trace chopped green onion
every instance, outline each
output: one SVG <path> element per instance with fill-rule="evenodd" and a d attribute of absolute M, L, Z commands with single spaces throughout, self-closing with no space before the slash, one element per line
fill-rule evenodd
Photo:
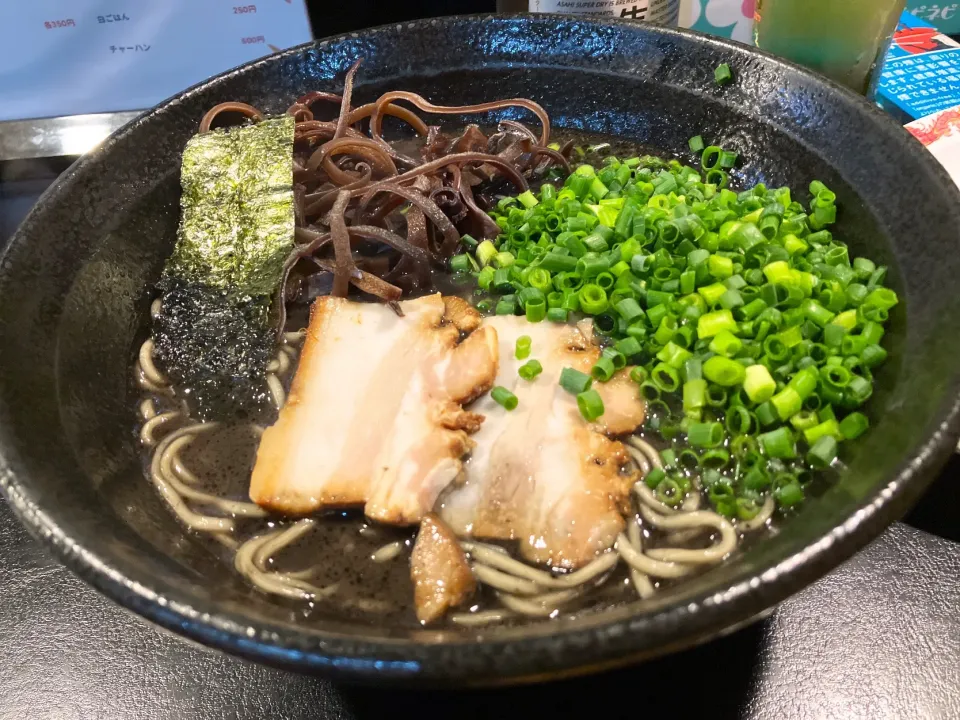
<path fill-rule="evenodd" d="M 722 148 L 718 146 L 708 146 L 703 152 L 701 158 L 701 165 L 704 170 L 710 171 L 719 169 L 719 162 L 723 152 Z"/>
<path fill-rule="evenodd" d="M 702 371 L 702 361 L 697 357 L 691 357 L 684 361 L 683 372 L 685 381 L 689 381 L 698 380 L 703 378 Z"/>
<path fill-rule="evenodd" d="M 479 287 L 485 290 L 489 290 L 492 284 L 496 272 L 494 268 L 488 266 L 481 269 L 481 270 L 477 276 L 477 280 Z"/>
<path fill-rule="evenodd" d="M 661 390 L 653 381 L 646 380 L 641 383 L 640 391 L 642 396 L 647 400 L 651 402 L 658 401 L 661 396 Z"/>
<path fill-rule="evenodd" d="M 767 401 L 760 404 L 756 409 L 756 415 L 760 424 L 764 427 L 768 427 L 775 424 L 779 421 L 777 410 L 773 405 L 771 401 Z"/>
<path fill-rule="evenodd" d="M 608 381 L 617 370 L 612 359 L 602 355 L 592 367 L 591 372 L 592 379 L 602 382 Z"/>
<path fill-rule="evenodd" d="M 657 353 L 657 358 L 673 368 L 678 369 L 682 367 L 693 356 L 692 353 L 674 342 L 671 341 L 666 344 L 662 350 Z"/>
<path fill-rule="evenodd" d="M 474 269 L 473 264 L 473 260 L 471 256 L 466 254 L 456 255 L 450 259 L 450 268 L 452 272 L 468 272 Z"/>
<path fill-rule="evenodd" d="M 577 395 L 577 404 L 581 414 L 588 422 L 592 422 L 604 414 L 604 405 L 601 397 L 595 389 L 589 389 Z"/>
<path fill-rule="evenodd" d="M 547 309 L 546 319 L 551 322 L 560 323 L 566 323 L 568 320 L 568 315 L 569 311 L 567 309 L 560 307 Z"/>
<path fill-rule="evenodd" d="M 708 359 L 703 366 L 703 372 L 705 377 L 712 382 L 725 387 L 730 387 L 738 385 L 744 382 L 746 374 L 745 368 L 742 364 L 724 357 L 719 356 L 715 356 Z"/>
<path fill-rule="evenodd" d="M 734 491 L 729 485 L 723 482 L 717 482 L 708 489 L 708 497 L 720 514 L 732 516 L 736 511 Z"/>
<path fill-rule="evenodd" d="M 664 478 L 657 486 L 654 491 L 656 497 L 663 503 L 672 507 L 678 506 L 684 500 L 684 494 L 681 490 L 679 485 L 673 478 Z"/>
<path fill-rule="evenodd" d="M 785 360 L 789 357 L 789 350 L 779 336 L 768 336 L 763 343 L 763 349 L 769 359 L 775 362 L 781 362 Z"/>
<path fill-rule="evenodd" d="M 728 310 L 734 310 L 744 305 L 744 301 L 742 296 L 738 290 L 734 289 L 728 289 L 721 297 L 719 301 L 721 307 Z"/>
<path fill-rule="evenodd" d="M 517 196 L 517 200 L 525 207 L 529 209 L 539 204 L 539 201 L 532 192 L 528 190 Z"/>
<path fill-rule="evenodd" d="M 776 390 L 776 383 L 770 374 L 769 370 L 763 365 L 750 365 L 745 371 L 744 390 L 752 402 L 759 404 L 768 400 L 772 397 Z"/>
<path fill-rule="evenodd" d="M 852 375 L 849 370 L 840 365 L 824 367 L 820 372 L 821 378 L 826 386 L 840 390 L 847 387 L 852 379 Z"/>
<path fill-rule="evenodd" d="M 898 304 L 899 300 L 897 295 L 894 291 L 887 288 L 879 287 L 868 294 L 864 301 L 864 304 L 871 305 L 883 310 L 888 310 Z"/>
<path fill-rule="evenodd" d="M 708 306 L 712 306 L 718 303 L 723 294 L 727 291 L 727 287 L 721 283 L 713 283 L 715 284 L 699 288 L 697 292 L 701 295 Z"/>
<path fill-rule="evenodd" d="M 847 329 L 835 323 L 830 323 L 824 329 L 824 338 L 823 342 L 826 347 L 835 351 L 840 349 L 842 345 L 842 341 L 847 332 Z"/>
<path fill-rule="evenodd" d="M 507 251 L 502 251 L 497 253 L 493 261 L 494 265 L 499 268 L 505 268 L 510 266 L 514 263 L 516 259 L 514 255 Z"/>
<path fill-rule="evenodd" d="M 723 330 L 713 337 L 709 345 L 709 349 L 719 355 L 730 357 L 735 356 L 743 348 L 743 341 L 727 330 Z"/>
<path fill-rule="evenodd" d="M 609 248 L 607 241 L 600 234 L 596 233 L 586 236 L 582 241 L 589 251 L 599 253 L 606 252 Z"/>
<path fill-rule="evenodd" d="M 570 367 L 562 369 L 559 383 L 567 392 L 577 395 L 591 388 L 592 380 L 591 376 Z"/>
<path fill-rule="evenodd" d="M 678 328 L 676 319 L 668 314 L 661 321 L 654 335 L 654 340 L 659 343 L 665 345 L 673 338 L 676 333 Z"/>
<path fill-rule="evenodd" d="M 729 64 L 723 63 L 717 67 L 714 74 L 716 84 L 723 86 L 732 80 L 732 73 Z"/>
<path fill-rule="evenodd" d="M 856 412 L 852 412 L 839 423 L 839 431 L 843 438 L 849 440 L 856 439 L 868 429 L 869 423 L 866 417 L 862 413 Z"/>
<path fill-rule="evenodd" d="M 516 359 L 521 360 L 528 358 L 531 352 L 532 338 L 526 334 L 517 338 L 515 346 L 515 355 Z"/>
<path fill-rule="evenodd" d="M 810 449 L 807 454 L 807 461 L 813 468 L 820 469 L 825 468 L 831 465 L 837 457 L 838 453 L 838 445 L 836 439 L 829 435 L 824 435 L 817 440 Z"/>
<path fill-rule="evenodd" d="M 736 514 L 737 518 L 743 521 L 749 521 L 754 519 L 759 513 L 762 507 L 756 499 L 748 497 L 738 497 L 735 502 L 736 506 Z"/>
<path fill-rule="evenodd" d="M 615 343 L 614 347 L 620 354 L 626 358 L 635 356 L 641 353 L 643 349 L 641 343 L 635 338 L 631 337 L 627 337 Z"/>
<path fill-rule="evenodd" d="M 654 367 L 651 372 L 651 378 L 654 383 L 661 391 L 669 393 L 677 390 L 680 386 L 680 379 L 677 370 L 665 363 L 661 362 Z"/>
<path fill-rule="evenodd" d="M 584 278 L 596 278 L 608 269 L 608 261 L 600 256 L 586 255 L 580 258 L 577 265 L 576 272 Z"/>
<path fill-rule="evenodd" d="M 807 429 L 803 431 L 806 442 L 812 445 L 816 443 L 821 437 L 828 436 L 838 439 L 843 439 L 844 435 L 842 433 L 840 426 L 834 418 L 828 418 L 819 424 Z"/>
<path fill-rule="evenodd" d="M 627 363 L 626 356 L 614 347 L 607 347 L 602 350 L 602 356 L 611 359 L 614 364 L 614 367 L 618 370 L 624 368 Z"/>
<path fill-rule="evenodd" d="M 606 291 L 598 285 L 594 284 L 586 284 L 580 290 L 578 294 L 581 308 L 585 313 L 595 315 L 603 312 L 608 307 L 608 303 Z"/>
<path fill-rule="evenodd" d="M 707 395 L 707 403 L 712 407 L 721 408 L 727 405 L 729 397 L 725 388 L 717 385 L 708 386 Z"/>
<path fill-rule="evenodd" d="M 682 468 L 693 469 L 699 468 L 701 464 L 700 457 L 695 451 L 689 448 L 681 450 L 681 451 L 678 457 L 678 463 Z"/>
<path fill-rule="evenodd" d="M 530 268 L 527 274 L 526 281 L 531 287 L 539 290 L 543 293 L 549 292 L 553 287 L 550 273 L 540 267 Z"/>
<path fill-rule="evenodd" d="M 688 144 L 691 151 L 695 153 L 699 153 L 703 151 L 705 147 L 705 144 L 702 136 L 698 135 L 690 139 Z"/>
<path fill-rule="evenodd" d="M 819 380 L 817 371 L 815 367 L 807 367 L 800 371 L 792 378 L 788 384 L 789 387 L 797 392 L 801 400 L 805 399 L 816 390 Z"/>
<path fill-rule="evenodd" d="M 646 382 L 648 375 L 646 369 L 641 366 L 636 366 L 631 369 L 630 374 L 631 380 L 639 385 L 641 385 Z"/>
<path fill-rule="evenodd" d="M 696 413 L 704 407 L 706 401 L 707 381 L 702 379 L 689 380 L 683 384 L 683 406 L 684 412 L 688 414 Z"/>
<path fill-rule="evenodd" d="M 537 299 L 532 299 L 525 304 L 525 313 L 526 317 L 529 322 L 541 322 L 546 316 L 547 310 L 545 298 L 541 295 L 541 297 Z"/>
<path fill-rule="evenodd" d="M 753 428 L 754 420 L 749 410 L 742 406 L 733 406 L 726 412 L 725 424 L 729 432 L 735 435 L 739 435 L 749 433 Z"/>
<path fill-rule="evenodd" d="M 507 389 L 501 386 L 496 386 L 491 391 L 491 395 L 492 399 L 507 410 L 510 411 L 514 410 L 518 404 L 518 400 L 516 396 Z"/>
<path fill-rule="evenodd" d="M 857 318 L 857 314 L 855 310 L 849 310 L 838 314 L 832 321 L 832 323 L 841 327 L 848 331 L 852 330 L 856 327 L 858 322 Z"/>
<path fill-rule="evenodd" d="M 660 468 L 652 468 L 643 481 L 652 489 L 656 488 L 665 478 L 666 474 L 664 470 Z"/>
<path fill-rule="evenodd" d="M 571 312 L 578 312 L 580 309 L 580 303 L 578 294 L 572 291 L 565 295 L 561 306 L 562 308 Z"/>
<path fill-rule="evenodd" d="M 760 445 L 764 452 L 768 457 L 784 459 L 790 459 L 796 457 L 796 452 L 795 439 L 791 431 L 785 426 L 781 426 L 775 430 L 759 435 L 758 438 Z"/>
<path fill-rule="evenodd" d="M 731 311 L 725 309 L 701 315 L 698 320 L 697 327 L 698 336 L 702 339 L 713 337 L 724 330 L 735 332 L 737 329 L 737 324 L 734 319 Z"/>
<path fill-rule="evenodd" d="M 626 322 L 631 323 L 638 319 L 643 317 L 644 313 L 638 302 L 632 298 L 626 298 L 616 304 L 615 308 L 620 315 Z"/>
<path fill-rule="evenodd" d="M 731 258 L 718 255 L 711 255 L 708 261 L 708 268 L 711 275 L 719 280 L 722 280 L 731 277 L 733 273 L 733 262 Z"/>
<path fill-rule="evenodd" d="M 818 424 L 818 418 L 816 412 L 804 409 L 790 417 L 790 422 L 794 429 L 801 431 L 814 427 Z"/>
<path fill-rule="evenodd" d="M 514 315 L 516 312 L 516 303 L 515 299 L 510 299 L 504 298 L 499 300 L 495 308 L 495 315 Z"/>
<path fill-rule="evenodd" d="M 782 507 L 791 507 L 803 501 L 804 497 L 804 492 L 798 483 L 794 482 L 783 486 L 775 490 L 775 496 Z"/>
<path fill-rule="evenodd" d="M 867 284 L 867 289 L 872 289 L 882 284 L 885 279 L 887 271 L 887 267 L 878 267 L 876 271 L 871 276 Z"/>
<path fill-rule="evenodd" d="M 860 335 L 865 345 L 875 345 L 880 342 L 885 332 L 881 324 L 872 320 L 868 320 L 862 327 Z"/>
<path fill-rule="evenodd" d="M 759 492 L 766 490 L 771 485 L 771 479 L 766 471 L 759 466 L 755 466 L 748 471 L 744 477 L 743 483 L 745 488 Z"/>
<path fill-rule="evenodd" d="M 577 266 L 577 258 L 569 255 L 561 255 L 555 252 L 548 252 L 540 261 L 539 268 L 552 273 L 573 271 Z"/>
<path fill-rule="evenodd" d="M 490 240 L 485 240 L 480 243 L 475 252 L 475 256 L 481 267 L 485 267 L 491 263 L 498 253 L 496 246 Z"/>
<path fill-rule="evenodd" d="M 532 380 L 538 376 L 543 370 L 541 363 L 535 359 L 532 359 L 527 362 L 518 369 L 518 375 L 525 380 Z"/>
<path fill-rule="evenodd" d="M 786 420 L 802 410 L 802 399 L 798 393 L 794 388 L 788 387 L 774 395 L 770 400 L 778 415 L 781 420 Z"/>
<path fill-rule="evenodd" d="M 688 429 L 688 441 L 692 446 L 710 448 L 719 446 L 722 442 L 724 437 L 723 427 L 720 423 L 715 422 L 711 423 L 695 423 L 690 425 Z"/>
<path fill-rule="evenodd" d="M 726 449 L 720 448 L 716 448 L 705 451 L 700 459 L 700 464 L 705 468 L 718 470 L 727 466 L 730 461 L 730 453 Z"/>
<path fill-rule="evenodd" d="M 824 327 L 835 317 L 835 313 L 831 312 L 814 300 L 808 299 L 803 303 L 802 308 L 805 317 L 806 317 L 820 326 Z"/>
<path fill-rule="evenodd" d="M 504 268 L 500 268 L 495 270 L 492 282 L 493 289 L 494 289 L 500 292 L 511 292 L 513 289 L 513 285 L 511 281 L 509 269 Z"/>

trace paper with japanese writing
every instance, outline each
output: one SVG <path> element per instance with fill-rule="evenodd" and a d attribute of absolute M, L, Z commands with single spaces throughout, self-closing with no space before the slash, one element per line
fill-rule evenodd
<path fill-rule="evenodd" d="M 884 106 L 892 105 L 911 119 L 918 119 L 960 105 L 960 45 L 923 20 L 904 12 L 893 38 L 878 84 L 878 97 Z"/>
<path fill-rule="evenodd" d="M 253 4 L 213 0 L 0 0 L 0 121 L 77 114 L 146 109 L 205 78 L 279 50 L 311 40 L 311 33 L 304 0 L 261 0 Z"/>

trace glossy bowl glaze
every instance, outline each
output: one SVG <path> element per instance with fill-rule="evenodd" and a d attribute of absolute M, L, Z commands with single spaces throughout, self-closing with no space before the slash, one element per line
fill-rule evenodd
<path fill-rule="evenodd" d="M 23 522 L 63 561 L 106 595 L 156 623 L 202 643 L 263 662 L 351 679 L 470 684 L 518 681 L 586 671 L 670 651 L 723 633 L 755 617 L 851 555 L 909 507 L 956 443 L 960 340 L 960 294 L 951 290 L 959 276 L 960 194 L 924 148 L 879 110 L 835 85 L 742 45 L 652 26 L 545 16 L 448 18 L 396 25 L 318 42 L 258 61 L 192 88 L 126 126 L 60 178 L 34 209 L 7 248 L 0 269 L 0 485 Z M 438 104 L 459 104 L 512 96 L 530 97 L 545 105 L 557 126 L 628 137 L 668 153 L 683 153 L 693 134 L 739 151 L 744 162 L 734 181 L 804 189 L 816 177 L 836 190 L 842 210 L 839 231 L 854 249 L 890 266 L 892 284 L 904 300 L 892 317 L 891 360 L 878 375 L 878 390 L 869 407 L 873 430 L 848 450 L 848 467 L 839 483 L 809 503 L 781 531 L 726 564 L 652 599 L 568 620 L 483 630 L 424 630 L 362 624 L 331 614 L 298 623 L 289 611 L 247 587 L 182 529 L 143 476 L 135 436 L 130 367 L 143 330 L 150 290 L 174 241 L 178 215 L 180 153 L 207 108 L 224 100 L 242 100 L 276 114 L 307 89 L 333 89 L 356 57 L 365 58 L 356 93 L 365 100 L 390 87 L 419 91 Z M 736 81 L 722 88 L 714 84 L 714 68 L 729 62 Z"/>

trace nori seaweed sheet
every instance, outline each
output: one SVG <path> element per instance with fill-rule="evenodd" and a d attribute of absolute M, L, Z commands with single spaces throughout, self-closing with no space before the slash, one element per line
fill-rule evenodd
<path fill-rule="evenodd" d="M 269 307 L 258 301 L 237 302 L 221 289 L 168 278 L 163 281 L 163 307 L 154 324 L 156 360 L 183 393 L 193 413 L 203 420 L 240 415 L 254 422 L 273 410 L 265 380 L 265 369 L 274 352 L 275 339 L 268 326 Z"/>
<path fill-rule="evenodd" d="M 175 249 L 165 268 L 165 275 L 222 289 L 234 297 L 242 299 L 271 295 L 279 283 L 283 265 L 294 245 L 294 201 L 292 187 L 293 117 L 285 116 L 228 131 L 216 130 L 192 138 L 185 149 L 182 164 L 182 217 Z"/>
<path fill-rule="evenodd" d="M 294 202 L 292 185 L 293 117 L 285 116 L 230 130 L 216 130 L 192 137 L 184 151 L 182 165 L 182 216 L 175 250 L 166 265 L 161 283 L 162 307 L 153 327 L 158 363 L 184 393 L 194 413 L 204 420 L 244 414 L 253 421 L 269 411 L 269 396 L 265 381 L 266 367 L 276 346 L 269 307 L 281 280 L 283 264 L 294 246 Z"/>

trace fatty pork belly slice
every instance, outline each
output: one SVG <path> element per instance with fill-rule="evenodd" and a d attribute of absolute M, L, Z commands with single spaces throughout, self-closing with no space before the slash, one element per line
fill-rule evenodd
<path fill-rule="evenodd" d="M 468 434 L 477 431 L 484 417 L 460 407 L 491 388 L 498 364 L 496 330 L 480 326 L 480 315 L 460 298 L 443 298 L 438 294 L 400 303 L 402 317 L 383 304 L 357 303 L 334 297 L 322 297 L 313 304 L 303 352 L 287 401 L 276 423 L 264 432 L 251 479 L 250 498 L 260 506 L 283 514 L 303 515 L 325 507 L 363 506 L 367 516 L 380 522 L 405 525 L 418 523 L 433 507 L 439 494 L 462 470 L 462 457 L 473 446 Z"/>
<path fill-rule="evenodd" d="M 623 512 L 627 509 L 630 488 L 638 478 L 625 447 L 608 436 L 632 432 L 644 422 L 644 406 L 635 383 L 630 380 L 627 369 L 617 373 L 609 382 L 593 384 L 604 400 L 605 414 L 594 424 L 587 423 L 580 414 L 574 396 L 558 385 L 561 372 L 566 366 L 588 373 L 601 353 L 578 328 L 544 322 L 533 324 L 523 318 L 498 316 L 485 322 L 496 329 L 500 347 L 500 368 L 496 383 L 514 391 L 519 401 L 517 409 L 508 412 L 485 395 L 470 408 L 487 418 L 474 438 L 475 446 L 465 468 L 465 483 L 440 497 L 439 513 L 457 535 L 491 539 L 518 539 L 522 556 L 531 561 L 569 569 L 582 566 L 612 545 L 624 526 Z M 517 369 L 527 360 L 515 360 L 515 340 L 526 334 L 532 338 L 530 358 L 539 360 L 544 370 L 533 382 L 518 378 Z"/>

